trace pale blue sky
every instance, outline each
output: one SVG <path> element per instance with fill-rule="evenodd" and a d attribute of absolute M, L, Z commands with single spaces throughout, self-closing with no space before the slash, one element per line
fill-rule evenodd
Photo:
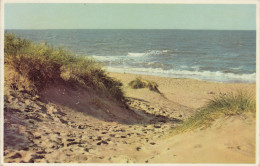
<path fill-rule="evenodd" d="M 5 29 L 201 29 L 234 30 L 256 30 L 256 5 L 202 5 L 198 4 L 194 5 L 170 4 L 38 4 L 17 4 L 5 4 Z"/>

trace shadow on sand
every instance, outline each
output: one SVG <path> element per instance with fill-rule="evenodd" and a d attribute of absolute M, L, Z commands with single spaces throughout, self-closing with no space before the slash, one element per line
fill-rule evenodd
<path fill-rule="evenodd" d="M 143 110 L 138 110 L 132 107 L 126 106 L 117 102 L 116 100 L 108 96 L 100 95 L 94 90 L 78 89 L 73 89 L 63 86 L 53 87 L 46 90 L 42 92 L 43 102 L 50 102 L 58 105 L 67 107 L 73 110 L 84 113 L 87 116 L 91 116 L 96 118 L 102 120 L 110 122 L 116 122 L 122 124 L 143 124 L 166 123 L 178 123 L 182 121 L 174 118 L 172 120 L 168 117 L 160 115 L 156 115 L 146 112 Z"/>

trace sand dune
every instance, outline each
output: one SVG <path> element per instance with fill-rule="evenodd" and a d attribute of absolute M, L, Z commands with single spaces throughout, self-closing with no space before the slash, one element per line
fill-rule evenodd
<path fill-rule="evenodd" d="M 110 75 L 117 78 L 123 82 L 129 109 L 117 103 L 112 98 L 96 94 L 94 90 L 69 88 L 65 86 L 54 86 L 42 91 L 38 98 L 20 90 L 14 90 L 5 85 L 5 105 L 4 158 L 4 162 L 34 162 L 53 163 L 57 162 L 66 163 L 162 163 L 255 163 L 255 115 L 234 116 L 216 120 L 212 126 L 204 130 L 198 130 L 177 135 L 171 133 L 172 127 L 178 125 L 196 112 L 198 108 L 204 105 L 206 101 L 219 92 L 224 93 L 238 89 L 242 89 L 255 94 L 255 84 L 225 84 L 208 82 L 189 79 L 178 79 L 149 76 L 142 77 L 155 81 L 159 84 L 159 89 L 163 95 L 144 89 L 132 90 L 126 84 L 137 76 L 129 74 L 110 73 Z"/>
<path fill-rule="evenodd" d="M 75 88 L 71 88 L 61 85 L 56 85 L 56 86 L 43 90 L 41 93 L 42 98 L 57 105 L 61 105 L 82 113 L 86 116 L 91 116 L 101 120 L 129 124 L 136 123 L 143 118 L 137 115 L 134 111 L 127 109 L 124 105 L 119 103 L 114 99 L 107 95 L 102 96 L 98 95 L 95 91 L 91 89 Z"/>
<path fill-rule="evenodd" d="M 255 146 L 256 148 L 255 139 L 255 119 L 252 115 L 247 117 L 232 117 L 224 119 L 220 119 L 215 122 L 212 127 L 205 130 L 199 131 L 190 132 L 172 137 L 166 138 L 168 139 L 162 141 L 162 143 L 157 145 L 165 151 L 161 150 L 159 155 L 155 156 L 156 157 L 150 161 L 153 162 L 160 162 L 165 161 L 171 163 L 255 163 Z"/>

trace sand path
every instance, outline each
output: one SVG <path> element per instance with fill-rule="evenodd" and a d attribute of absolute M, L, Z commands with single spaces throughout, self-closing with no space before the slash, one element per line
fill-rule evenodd
<path fill-rule="evenodd" d="M 85 108 L 83 95 L 78 98 L 82 99 L 83 106 L 76 101 L 71 102 L 75 97 L 78 91 L 67 89 L 67 95 L 62 101 L 56 100 L 63 92 L 56 88 L 57 96 L 53 98 L 54 89 L 45 92 L 45 99 L 33 97 L 26 93 L 5 88 L 5 141 L 4 162 L 33 162 L 54 163 L 58 162 L 67 163 L 163 163 L 255 163 L 255 119 L 253 115 L 241 117 L 233 117 L 216 121 L 212 127 L 205 130 L 191 132 L 173 136 L 170 131 L 173 126 L 177 125 L 196 112 L 196 108 L 204 104 L 206 99 L 208 99 L 219 90 L 223 92 L 236 88 L 243 88 L 248 90 L 254 91 L 254 84 L 230 84 L 209 83 L 195 80 L 162 78 L 147 76 L 143 76 L 149 79 L 157 79 L 160 91 L 166 96 L 164 97 L 159 94 L 146 89 L 132 90 L 127 87 L 127 83 L 136 77 L 135 75 L 129 75 L 125 78 L 124 74 L 113 73 L 112 75 L 122 80 L 127 97 L 127 104 L 132 111 L 128 112 L 123 108 L 111 105 L 101 97 L 96 103 L 97 95 L 94 103 L 91 99 L 92 105 L 88 102 L 88 108 L 86 111 Z"/>

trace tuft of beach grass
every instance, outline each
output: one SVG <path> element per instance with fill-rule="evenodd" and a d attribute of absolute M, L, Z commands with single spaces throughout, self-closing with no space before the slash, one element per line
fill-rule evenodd
<path fill-rule="evenodd" d="M 158 84 L 155 82 L 143 79 L 142 77 L 137 77 L 136 79 L 129 82 L 128 85 L 133 89 L 147 88 L 152 91 L 154 91 L 160 93 L 160 91 L 158 89 Z"/>
<path fill-rule="evenodd" d="M 255 113 L 256 109 L 256 102 L 254 97 L 248 93 L 243 91 L 238 91 L 234 93 L 232 92 L 225 94 L 227 93 L 221 93 L 213 98 L 214 99 L 209 100 L 207 104 L 203 107 L 194 115 L 185 121 L 180 125 L 172 129 L 172 132 L 175 134 L 183 133 L 184 132 L 189 131 L 200 128 L 204 129 L 210 126 L 217 119 L 223 117 L 227 117 L 232 116 L 239 115 L 250 112 Z"/>

